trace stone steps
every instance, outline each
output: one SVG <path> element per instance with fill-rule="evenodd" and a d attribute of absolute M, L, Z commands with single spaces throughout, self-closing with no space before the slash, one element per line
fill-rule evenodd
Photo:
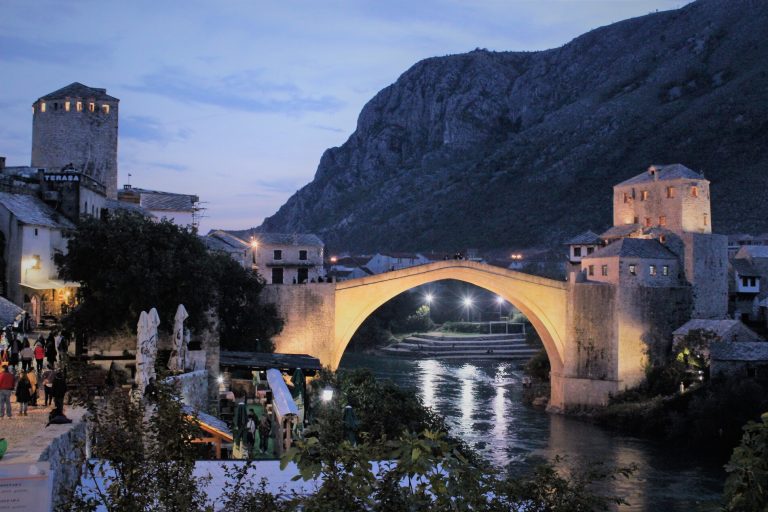
<path fill-rule="evenodd" d="M 407 338 L 400 342 L 381 349 L 381 353 L 392 356 L 414 358 L 421 358 L 434 357 L 444 359 L 466 359 L 470 358 L 495 359 L 529 359 L 538 352 L 539 348 L 528 345 L 523 334 L 497 335 L 483 335 L 475 337 L 449 337 L 438 335 L 418 334 Z"/>

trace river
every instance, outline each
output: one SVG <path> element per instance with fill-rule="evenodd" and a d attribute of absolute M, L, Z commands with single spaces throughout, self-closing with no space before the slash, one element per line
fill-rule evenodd
<path fill-rule="evenodd" d="M 565 455 L 570 464 L 580 465 L 588 461 L 598 461 L 619 466 L 636 464 L 638 469 L 629 480 L 620 479 L 610 484 L 610 492 L 625 498 L 631 505 L 619 507 L 621 511 L 685 512 L 718 510 L 725 474 L 720 463 L 655 442 L 622 435 L 574 418 L 551 414 L 523 405 L 521 384 L 523 361 L 474 361 L 470 363 L 439 360 L 409 360 L 353 353 L 347 353 L 342 360 L 341 368 L 370 368 L 378 378 L 386 378 L 402 386 L 414 389 L 424 402 L 446 418 L 452 432 L 500 467 L 509 467 L 512 472 L 527 471 L 539 456 L 548 459 Z"/>

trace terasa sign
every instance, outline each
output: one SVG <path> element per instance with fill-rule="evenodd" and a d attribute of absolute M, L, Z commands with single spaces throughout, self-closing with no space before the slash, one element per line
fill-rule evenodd
<path fill-rule="evenodd" d="M 56 173 L 54 174 L 44 174 L 44 178 L 46 182 L 80 182 L 80 176 L 76 174 L 64 174 Z"/>

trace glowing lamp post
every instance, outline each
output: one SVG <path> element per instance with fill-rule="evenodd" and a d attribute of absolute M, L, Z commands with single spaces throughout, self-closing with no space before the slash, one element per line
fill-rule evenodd
<path fill-rule="evenodd" d="M 470 322 L 472 321 L 471 314 L 473 303 L 473 298 L 468 296 L 463 298 L 462 302 L 464 307 L 467 311 L 468 318 Z"/>
<path fill-rule="evenodd" d="M 326 403 L 330 402 L 333 398 L 334 392 L 332 388 L 324 388 L 321 393 L 320 397 L 322 401 Z"/>

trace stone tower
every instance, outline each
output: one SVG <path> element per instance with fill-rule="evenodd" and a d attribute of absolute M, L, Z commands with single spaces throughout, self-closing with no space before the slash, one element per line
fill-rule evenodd
<path fill-rule="evenodd" d="M 76 82 L 40 98 L 33 104 L 33 129 L 31 167 L 60 168 L 70 164 L 101 183 L 106 187 L 108 197 L 116 199 L 117 189 L 118 99 L 106 94 L 106 89 L 94 88 Z"/>

